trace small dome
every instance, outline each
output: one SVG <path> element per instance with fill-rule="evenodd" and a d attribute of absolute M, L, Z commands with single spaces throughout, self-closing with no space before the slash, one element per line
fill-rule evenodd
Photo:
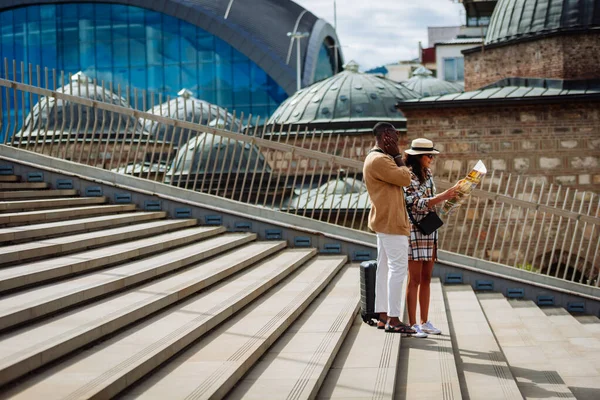
<path fill-rule="evenodd" d="M 415 92 L 421 97 L 437 96 L 446 94 L 462 92 L 465 88 L 460 84 L 446 81 L 433 77 L 432 71 L 422 66 L 413 71 L 413 77 L 404 83 L 405 86 Z"/>
<path fill-rule="evenodd" d="M 353 123 L 359 121 L 389 121 L 400 120 L 405 121 L 404 116 L 393 106 L 399 101 L 418 98 L 419 96 L 404 86 L 387 79 L 373 75 L 359 72 L 357 63 L 351 62 L 345 66 L 344 71 L 332 77 L 316 83 L 297 92 L 278 107 L 267 123 L 268 125 L 279 124 L 283 125 L 292 124 L 304 125 L 319 124 L 343 123 L 350 128 Z"/>
<path fill-rule="evenodd" d="M 265 171 L 265 175 L 270 174 L 271 170 L 262 154 L 257 147 L 243 142 L 208 133 L 203 133 L 192 138 L 180 148 L 167 175 L 172 180 L 180 180 L 181 176 L 196 175 L 209 175 L 213 177 L 231 173 L 245 173 L 248 164 L 248 172 L 259 171 Z"/>
<path fill-rule="evenodd" d="M 499 0 L 492 15 L 485 42 L 487 44 L 509 42 L 513 40 L 541 35 L 554 32 L 580 31 L 600 27 L 600 0 L 586 0 L 574 1 L 560 0 L 556 1 L 544 0 L 524 0 L 520 1 L 508 0 Z"/>
<path fill-rule="evenodd" d="M 370 208 L 370 203 L 367 191 L 366 186 L 362 181 L 351 178 L 346 178 L 342 179 L 336 179 L 325 183 L 317 188 L 306 191 L 296 190 L 296 196 L 284 201 L 284 208 L 289 210 L 292 209 L 318 209 L 322 208 L 326 209 L 351 208 L 366 209 Z"/>
<path fill-rule="evenodd" d="M 186 89 L 182 89 L 178 94 L 178 97 L 156 106 L 147 112 L 165 117 L 182 120 L 199 124 L 211 126 L 234 131 L 239 131 L 240 125 L 238 121 L 233 122 L 233 116 L 225 110 L 211 103 L 196 98 L 192 96 L 192 92 Z M 174 127 L 162 124 L 149 120 L 145 120 L 145 127 L 147 131 L 154 135 L 158 135 L 158 140 L 172 141 L 176 147 L 180 141 L 184 143 L 189 139 L 190 133 L 187 129 L 176 129 L 175 135 L 173 133 Z"/>
<path fill-rule="evenodd" d="M 110 124 L 111 119 L 117 121 L 118 117 L 110 112 L 97 112 L 89 107 L 55 98 L 42 97 L 26 118 L 23 128 L 18 132 L 16 136 L 35 136 L 39 131 L 46 135 L 52 135 L 56 132 L 69 131 L 73 134 L 80 134 L 91 133 L 94 128 L 96 133 L 112 133 L 123 132 L 126 126 L 129 131 L 141 131 L 141 127 L 134 118 L 121 115 L 121 123 L 120 128 L 117 123 Z M 62 93 L 96 101 L 130 108 L 126 100 L 105 88 L 97 85 L 81 71 L 71 77 L 70 83 L 56 90 L 57 93 Z"/>
<path fill-rule="evenodd" d="M 164 164 L 155 162 L 151 163 L 147 161 L 135 163 L 130 163 L 126 166 L 115 168 L 114 167 L 111 171 L 123 174 L 136 175 L 152 173 L 159 173 L 164 174 L 167 170 L 167 166 Z"/>

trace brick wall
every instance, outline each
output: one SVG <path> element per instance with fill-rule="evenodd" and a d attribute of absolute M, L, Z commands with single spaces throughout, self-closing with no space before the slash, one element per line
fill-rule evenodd
<path fill-rule="evenodd" d="M 465 91 L 475 90 L 504 78 L 513 77 L 526 77 L 564 79 L 577 79 L 600 78 L 600 32 L 589 32 L 587 33 L 548 37 L 504 46 L 487 48 L 481 51 L 465 55 Z"/>
<path fill-rule="evenodd" d="M 478 159 L 482 159 L 488 167 L 498 172 L 527 175 L 544 182 L 564 185 L 584 191 L 600 192 L 600 103 L 572 103 L 574 104 L 459 108 L 416 110 L 403 110 L 408 120 L 408 135 L 411 140 L 417 137 L 430 138 L 443 153 L 436 161 L 435 171 L 438 176 L 455 176 L 473 165 Z"/>
<path fill-rule="evenodd" d="M 292 145 L 306 148 L 324 153 L 357 160 L 363 161 L 367 154 L 374 144 L 374 136 L 370 133 L 365 134 L 345 135 L 336 135 L 324 134 L 322 137 L 318 135 L 312 136 L 305 139 L 301 137 L 296 138 L 292 136 L 286 143 Z M 266 159 L 273 170 L 285 172 L 290 168 L 293 174 L 298 169 L 298 174 L 320 174 L 322 170 L 326 175 L 331 168 L 330 162 L 318 162 L 315 160 L 309 160 L 305 157 L 277 151 L 264 153 Z M 334 169 L 336 172 L 339 167 L 335 165 Z M 274 136 L 272 140 L 276 140 Z"/>

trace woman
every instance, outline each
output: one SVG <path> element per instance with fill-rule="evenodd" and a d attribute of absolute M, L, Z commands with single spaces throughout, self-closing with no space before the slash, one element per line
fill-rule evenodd
<path fill-rule="evenodd" d="M 413 337 L 424 338 L 431 334 L 441 334 L 440 330 L 429 321 L 428 316 L 430 297 L 430 282 L 436 256 L 438 235 L 437 231 L 428 236 L 421 233 L 415 225 L 411 224 L 408 259 L 409 263 L 407 295 L 407 305 L 410 324 L 416 332 Z M 434 209 L 436 205 L 453 197 L 457 187 L 451 188 L 442 193 L 437 195 L 430 166 L 438 152 L 433 146 L 433 142 L 423 138 L 419 138 L 412 141 L 411 148 L 405 151 L 405 164 L 411 171 L 411 185 L 405 188 L 406 207 L 417 222 Z M 420 309 L 420 324 L 417 324 L 416 315 L 417 298 L 419 299 Z"/>

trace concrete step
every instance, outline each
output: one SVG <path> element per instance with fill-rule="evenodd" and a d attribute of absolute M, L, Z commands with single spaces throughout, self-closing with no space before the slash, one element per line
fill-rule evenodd
<path fill-rule="evenodd" d="M 12 191 L 0 192 L 0 200 L 8 200 L 31 199 L 50 198 L 61 197 L 78 196 L 78 190 L 24 190 L 22 191 Z"/>
<path fill-rule="evenodd" d="M 291 398 L 302 399 L 315 398 L 321 387 L 354 321 L 359 309 L 359 292 L 358 265 L 352 265 L 343 272 L 310 306 L 306 311 L 279 339 L 226 398 L 233 399 L 256 399 Z"/>
<path fill-rule="evenodd" d="M 473 289 L 468 285 L 444 285 L 445 300 L 448 307 L 448 319 L 461 388 L 461 393 L 471 399 L 518 399 L 522 398 L 520 391 L 481 308 Z"/>
<path fill-rule="evenodd" d="M 588 347 L 593 347 L 598 338 L 572 337 L 573 334 L 582 335 L 583 329 L 579 328 L 567 327 L 552 320 L 532 301 L 514 300 L 509 303 L 522 320 L 526 330 L 536 340 L 537 344 L 548 361 L 545 365 L 545 370 L 555 371 L 567 385 L 575 397 L 579 400 L 597 399 L 600 392 L 600 374 L 594 366 L 593 360 L 585 356 L 589 352 Z M 524 353 L 530 359 L 536 355 Z"/>
<path fill-rule="evenodd" d="M 0 298 L 0 330 L 23 323 L 29 320 L 62 310 L 73 305 L 105 295 L 165 274 L 231 249 L 256 239 L 256 234 L 244 233 L 213 236 L 224 231 L 222 227 L 217 228 L 207 228 L 206 235 L 207 239 L 197 243 L 156 255 L 70 279 L 57 283 L 53 283 Z"/>
<path fill-rule="evenodd" d="M 317 395 L 316 399 L 393 399 L 396 391 L 396 376 L 399 366 L 399 357 L 402 334 L 388 334 L 364 323 L 359 315 L 357 315 L 337 354 Z M 401 309 L 405 309 L 405 299 L 403 295 Z M 406 279 L 401 291 L 406 294 Z"/>
<path fill-rule="evenodd" d="M 262 298 L 209 334 L 199 342 L 178 356 L 129 393 L 124 398 L 162 399 L 167 398 L 223 398 L 226 394 L 229 399 L 239 398 L 235 393 L 245 386 L 246 379 L 239 384 L 233 394 L 227 394 L 240 378 L 296 319 L 325 287 L 346 262 L 346 256 L 319 256 L 274 288 Z M 351 283 L 356 283 L 356 269 L 347 274 L 347 269 L 342 283 L 337 277 L 335 285 L 354 288 L 355 292 L 345 291 L 346 299 L 356 293 L 357 287 L 353 287 Z M 260 398 L 269 399 L 273 393 L 282 399 L 285 394 L 275 382 L 270 382 L 268 391 L 261 391 Z M 310 343 L 304 342 L 305 347 L 299 351 L 306 351 Z M 242 390 L 244 398 L 254 398 Z M 263 359 L 268 359 L 272 356 L 271 350 Z M 191 375 L 196 376 L 194 380 L 185 379 Z M 324 323 L 332 322 L 324 319 Z"/>
<path fill-rule="evenodd" d="M 140 211 L 113 215 L 106 215 L 62 221 L 20 226 L 4 228 L 0 228 L 0 243 L 12 242 L 44 238 L 73 233 L 91 231 L 109 227 L 127 225 L 161 219 L 167 216 L 166 212 L 145 212 Z"/>
<path fill-rule="evenodd" d="M 458 399 L 462 398 L 454 351 L 448 321 L 446 304 L 444 300 L 442 285 L 439 278 L 433 278 L 430 287 L 430 299 L 429 318 L 435 326 L 443 332 L 439 335 L 429 335 L 427 339 L 409 338 L 401 341 L 400 360 L 400 365 L 398 369 L 398 380 L 395 399 Z M 417 320 L 420 321 L 419 307 L 417 305 Z M 404 321 L 408 321 L 408 316 L 406 312 Z"/>
<path fill-rule="evenodd" d="M 48 183 L 44 182 L 0 182 L 0 191 L 16 191 L 39 190 L 48 189 L 49 187 Z"/>
<path fill-rule="evenodd" d="M 161 220 L 98 231 L 60 237 L 38 241 L 0 247 L 0 265 L 4 265 L 36 259 L 42 259 L 47 260 L 52 257 L 111 244 L 153 235 L 196 225 L 198 221 L 193 220 Z"/>
<path fill-rule="evenodd" d="M 594 337 L 600 339 L 600 336 L 596 336 L 598 332 L 597 327 L 593 324 L 587 323 L 582 323 L 572 314 L 562 307 L 542 307 L 541 310 L 557 328 L 565 328 L 560 330 L 563 335 L 567 338 L 587 338 Z M 596 317 L 589 316 L 599 321 Z"/>
<path fill-rule="evenodd" d="M 565 309 L 558 307 L 544 307 L 540 309 L 547 315 L 550 320 L 561 333 L 573 348 L 575 352 L 585 359 L 600 373 L 600 331 L 597 330 L 598 326 L 590 324 L 583 324 Z"/>
<path fill-rule="evenodd" d="M 315 255 L 316 249 L 290 249 L 282 252 L 179 304 L 156 314 L 142 323 L 136 325 L 93 347 L 76 354 L 59 364 L 42 371 L 38 375 L 22 381 L 5 391 L 2 396 L 6 398 L 19 399 L 44 398 L 45 400 L 87 398 L 111 398 L 166 361 L 212 329 L 221 324 L 248 304 L 271 288 Z"/>
<path fill-rule="evenodd" d="M 123 213 L 136 210 L 136 205 L 132 204 L 122 204 L 118 205 L 100 205 L 68 208 L 22 212 L 8 213 L 0 214 L 0 226 L 13 226 L 17 224 L 23 225 L 25 224 L 40 223 L 54 221 L 63 221 L 86 217 L 101 215 Z"/>
<path fill-rule="evenodd" d="M 107 201 L 106 197 L 77 197 L 73 198 L 62 198 L 50 199 L 34 200 L 8 201 L 0 202 L 0 212 L 5 212 L 10 211 L 14 212 L 21 211 L 58 208 L 77 206 L 104 204 Z"/>
<path fill-rule="evenodd" d="M 19 182 L 21 178 L 20 176 L 14 175 L 0 175 L 0 182 Z"/>
<path fill-rule="evenodd" d="M 285 248 L 286 242 L 269 242 L 249 243 L 212 259 L 191 266 L 173 275 L 127 291 L 46 321 L 42 321 L 14 332 L 0 336 L 0 385 L 3 385 L 79 348 L 91 343 L 174 303 L 184 299 L 211 285 L 216 283 Z"/>
<path fill-rule="evenodd" d="M 587 330 L 600 335 L 600 318 L 597 317 L 592 315 L 574 315 L 574 318 L 580 323 L 584 325 Z"/>
<path fill-rule="evenodd" d="M 549 362 L 548 358 L 537 343 L 537 338 L 528 331 L 520 317 L 513 309 L 506 298 L 500 293 L 478 293 L 477 297 L 498 342 L 508 362 L 512 373 L 522 394 L 525 399 L 538 399 L 543 394 L 543 398 L 554 399 L 576 399 L 573 394 L 556 371 L 548 368 Z"/>
<path fill-rule="evenodd" d="M 211 231 L 215 228 L 199 227 L 193 227 L 155 235 L 150 237 L 77 253 L 66 256 L 51 258 L 0 269 L 0 293 L 53 279 L 61 278 L 135 259 L 195 242 L 205 237 L 207 230 Z"/>

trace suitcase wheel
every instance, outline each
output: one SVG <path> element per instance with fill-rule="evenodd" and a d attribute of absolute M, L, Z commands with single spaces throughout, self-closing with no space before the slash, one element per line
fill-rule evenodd
<path fill-rule="evenodd" d="M 368 315 L 362 314 L 361 317 L 364 323 L 366 323 L 370 326 L 376 325 L 375 324 L 375 322 L 370 318 L 366 316 Z"/>

